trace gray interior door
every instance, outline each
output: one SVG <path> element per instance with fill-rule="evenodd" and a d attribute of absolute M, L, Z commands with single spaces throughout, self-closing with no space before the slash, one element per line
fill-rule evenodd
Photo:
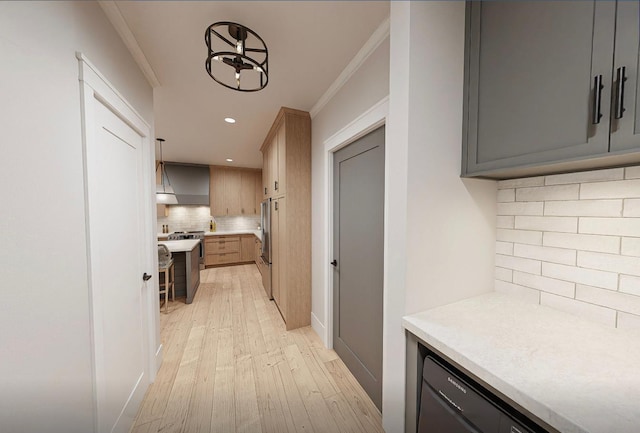
<path fill-rule="evenodd" d="M 585 1 L 496 1 L 467 3 L 467 40 L 466 125 L 467 167 L 463 167 L 463 174 L 480 173 L 503 168 L 525 166 L 607 153 L 609 141 L 609 120 L 615 23 L 615 2 Z M 600 118 L 597 124 L 593 124 L 595 97 L 600 96 Z M 594 85 L 596 77 L 602 77 L 602 88 L 599 94 Z"/>
<path fill-rule="evenodd" d="M 380 410 L 382 397 L 383 267 L 384 203 L 384 127 L 381 127 L 334 154 L 334 242 L 333 341 L 335 350 Z"/>

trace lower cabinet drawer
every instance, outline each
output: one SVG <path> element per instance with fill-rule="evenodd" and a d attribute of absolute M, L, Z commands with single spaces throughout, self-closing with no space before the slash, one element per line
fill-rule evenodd
<path fill-rule="evenodd" d="M 205 265 L 217 265 L 222 264 L 235 263 L 240 262 L 240 252 L 230 252 L 228 253 L 207 254 L 205 258 Z"/>
<path fill-rule="evenodd" d="M 240 241 L 237 237 L 233 239 L 225 239 L 210 241 L 206 241 L 206 250 L 207 254 L 240 252 Z"/>

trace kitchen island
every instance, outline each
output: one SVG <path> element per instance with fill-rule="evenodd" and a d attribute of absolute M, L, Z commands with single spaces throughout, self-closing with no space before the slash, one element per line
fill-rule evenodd
<path fill-rule="evenodd" d="M 199 255 L 199 250 L 200 240 L 191 240 L 183 240 L 161 241 L 158 243 L 166 245 L 169 250 L 173 255 L 174 265 L 175 292 L 177 297 L 186 297 L 186 303 L 191 304 L 200 284 Z"/>
<path fill-rule="evenodd" d="M 404 317 L 403 324 L 407 332 L 407 431 L 416 431 L 410 429 L 415 420 L 415 410 L 416 388 L 419 376 L 419 342 L 440 355 L 517 409 L 549 431 L 567 433 L 638 433 L 640 424 L 640 334 L 634 331 L 606 327 L 541 305 L 524 303 L 507 295 L 494 292 Z"/>

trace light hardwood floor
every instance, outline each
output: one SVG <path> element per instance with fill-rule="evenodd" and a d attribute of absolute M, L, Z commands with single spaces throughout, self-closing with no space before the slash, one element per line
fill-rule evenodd
<path fill-rule="evenodd" d="M 266 298 L 257 267 L 253 264 L 201 270 L 201 284 L 193 303 L 187 306 L 182 299 L 169 303 L 169 314 L 161 313 L 161 337 L 164 348 L 164 360 L 155 382 L 148 389 L 131 433 L 200 432 L 230 433 L 235 432 L 262 432 L 266 433 L 321 432 L 383 432 L 380 413 L 334 351 L 324 348 L 318 336 L 310 327 L 287 331 L 274 303 Z"/>

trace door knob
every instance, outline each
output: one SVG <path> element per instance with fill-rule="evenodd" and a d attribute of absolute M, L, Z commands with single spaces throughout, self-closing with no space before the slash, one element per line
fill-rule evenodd
<path fill-rule="evenodd" d="M 150 275 L 145 272 L 143 275 L 143 281 L 145 281 L 145 282 L 151 279 L 152 277 L 152 275 Z"/>
<path fill-rule="evenodd" d="M 335 267 L 337 267 L 337 262 L 335 259 L 331 262 L 329 263 Z"/>

